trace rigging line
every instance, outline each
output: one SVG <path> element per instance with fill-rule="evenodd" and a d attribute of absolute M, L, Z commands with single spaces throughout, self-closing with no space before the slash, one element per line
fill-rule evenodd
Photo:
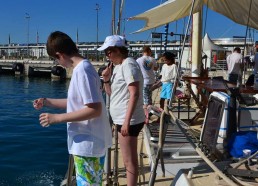
<path fill-rule="evenodd" d="M 244 51 L 245 51 L 247 40 L 247 35 L 249 27 L 249 23 L 250 19 L 251 8 L 252 2 L 254 0 L 250 0 L 249 8 L 248 17 L 246 28 L 245 38 L 244 47 Z"/>
<path fill-rule="evenodd" d="M 193 26 L 191 23 L 191 30 L 187 33 L 189 33 L 189 39 L 188 37 L 189 42 L 188 49 L 187 60 L 186 65 L 187 63 L 190 70 L 191 68 L 191 63 L 189 62 L 192 62 L 192 32 L 193 32 L 192 28 L 193 30 L 192 26 Z M 185 29 L 185 17 L 184 19 L 184 28 L 183 33 Z"/>
<path fill-rule="evenodd" d="M 123 19 L 123 36 L 125 36 L 125 31 L 126 19 Z"/>
<path fill-rule="evenodd" d="M 223 33 L 218 37 L 224 37 L 227 33 L 233 29 L 234 25 L 234 23 L 223 32 L 225 33 Z"/>
<path fill-rule="evenodd" d="M 246 66 L 244 62 L 244 57 L 246 48 L 247 40 L 247 34 L 249 26 L 250 17 L 251 9 L 252 1 L 254 0 L 250 0 L 249 8 L 248 17 L 246 28 L 245 39 L 244 45 L 244 49 L 243 52 L 244 50 L 244 55 L 242 57 L 242 63 L 244 63 L 244 67 L 243 76 L 245 77 L 245 68 Z M 244 85 L 245 83 L 245 78 L 244 79 Z"/>
<path fill-rule="evenodd" d="M 112 0 L 112 35 L 116 34 L 115 31 L 115 22 L 116 16 L 115 11 L 116 13 L 115 9 L 116 11 L 116 0 Z"/>
<path fill-rule="evenodd" d="M 151 39 L 151 33 L 152 33 L 151 31 L 149 35 L 148 33 L 147 39 L 146 38 L 145 43 L 148 41 L 149 41 L 150 37 Z M 139 49 L 136 54 L 137 57 L 139 55 L 141 51 Z M 153 39 L 152 37 L 151 43 L 151 47 L 152 47 Z M 156 30 L 156 28 L 153 29 Z M 146 44 L 143 45 L 144 47 L 145 45 Z"/>
<path fill-rule="evenodd" d="M 185 29 L 185 20 L 186 18 L 184 16 L 183 21 L 183 33 Z"/>
<path fill-rule="evenodd" d="M 196 0 L 192 0 L 191 10 L 190 11 L 187 25 L 184 36 L 183 45 L 183 46 L 181 50 L 179 58 L 179 62 L 176 74 L 176 80 L 177 82 L 179 77 L 179 73 L 181 70 L 181 66 L 182 58 L 183 54 L 186 41 L 186 37 L 188 32 L 189 32 L 189 28 L 192 17 L 194 5 Z M 170 100 L 173 100 L 174 95 L 176 88 L 176 83 L 175 83 L 172 90 L 171 95 L 171 96 Z M 170 107 L 168 108 L 172 108 L 172 101 L 170 101 L 168 106 Z"/>
<path fill-rule="evenodd" d="M 204 25 L 203 30 L 203 34 L 202 32 L 203 37 L 201 38 L 204 38 L 204 36 L 206 33 L 206 28 L 207 20 L 208 12 L 209 0 L 207 2 L 206 11 Z M 202 39 L 202 46 L 201 50 L 203 53 L 204 43 L 204 39 Z M 204 5 L 203 8 L 204 10 Z"/>

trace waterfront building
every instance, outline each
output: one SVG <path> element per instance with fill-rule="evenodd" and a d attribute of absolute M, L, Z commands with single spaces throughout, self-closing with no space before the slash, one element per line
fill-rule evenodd
<path fill-rule="evenodd" d="M 43 42 L 37 44 L 20 44 L 16 44 L 0 45 L 0 72 L 7 70 L 17 71 L 22 74 L 29 75 L 41 75 L 43 73 L 49 76 L 55 72 L 60 72 L 60 67 L 56 67 L 56 63 L 47 55 L 46 46 Z M 217 48 L 211 47 L 209 50 L 202 53 L 208 56 L 204 66 L 211 68 L 215 67 L 214 59 L 216 58 L 217 66 L 219 65 L 222 69 L 226 68 L 226 56 L 233 51 L 234 47 L 240 47 L 242 51 L 246 51 L 242 54 L 250 56 L 254 54 L 254 41 L 251 39 L 239 38 L 220 38 L 211 40 L 209 37 L 209 46 L 217 46 Z M 165 51 L 164 42 L 160 39 L 153 38 L 152 41 L 129 41 L 129 55 L 135 58 L 141 57 L 142 47 L 148 45 L 154 53 L 156 60 Z M 97 43 L 91 42 L 77 43 L 80 54 L 91 61 L 92 61 L 96 68 L 104 64 L 106 60 L 104 52 L 98 53 L 98 62 L 97 59 Z M 191 42 L 188 41 L 185 45 L 182 57 L 181 67 L 187 69 L 191 69 Z M 182 48 L 182 39 L 181 35 L 179 40 L 168 41 L 166 45 L 166 50 L 175 53 L 178 61 Z M 71 70 L 66 68 L 67 74 L 63 73 L 62 77 L 70 77 Z M 217 50 L 221 47 L 220 51 Z"/>
<path fill-rule="evenodd" d="M 22 59 L 27 58 L 40 60 L 38 59 L 49 59 L 48 55 L 47 55 L 45 43 L 39 43 L 37 44 L 29 44 L 29 46 L 26 44 L 12 44 L 0 45 L 0 59 Z M 248 38 L 245 42 L 245 38 L 217 38 L 212 40 L 215 44 L 220 46 L 224 48 L 229 51 L 232 51 L 234 47 L 239 47 L 243 50 L 246 42 L 246 55 L 253 52 L 254 41 Z M 130 48 L 129 48 L 131 56 L 136 57 L 141 56 L 141 50 L 144 45 L 150 46 L 155 55 L 156 58 L 165 50 L 164 45 L 164 41 L 160 40 L 154 40 L 152 41 L 130 41 L 129 44 Z M 82 42 L 77 44 L 78 47 L 81 54 L 92 61 L 96 61 L 97 43 L 91 42 Z M 180 51 L 182 43 L 181 37 L 179 40 L 172 40 L 168 41 L 166 51 Z M 100 55 L 100 61 L 104 61 L 104 54 L 103 51 Z M 190 47 L 190 42 L 187 42 L 185 47 Z"/>

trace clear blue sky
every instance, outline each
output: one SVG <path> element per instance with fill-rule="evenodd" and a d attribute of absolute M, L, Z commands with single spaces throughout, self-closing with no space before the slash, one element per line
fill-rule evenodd
<path fill-rule="evenodd" d="M 97 18 L 96 3 L 98 3 L 100 7 L 99 14 L 99 40 L 100 42 L 104 40 L 106 36 L 111 34 L 112 1 L 112 0 L 46 0 L 5 0 L 1 2 L 0 11 L 0 25 L 0 44 L 7 44 L 9 35 L 10 33 L 11 43 L 27 43 L 27 35 L 28 19 L 25 18 L 27 12 L 30 16 L 29 33 L 31 43 L 36 43 L 36 33 L 38 32 L 40 43 L 45 43 L 48 35 L 51 31 L 59 30 L 64 32 L 71 36 L 74 41 L 76 40 L 76 33 L 78 28 L 79 38 L 79 42 L 96 42 L 96 22 Z M 211 38 L 239 36 L 245 36 L 245 26 L 241 26 L 220 15 L 209 10 L 208 14 L 206 30 Z M 125 0 L 125 5 L 122 18 L 127 18 L 136 15 L 156 6 L 160 4 L 163 0 Z M 139 29 L 144 25 L 144 21 L 123 21 L 121 29 L 125 34 L 128 40 L 138 41 L 136 40 L 150 41 L 150 32 L 155 30 L 148 31 L 138 34 L 129 34 Z M 169 31 L 180 33 L 183 33 L 182 24 L 184 20 L 180 20 L 176 23 L 170 23 Z M 156 30 L 163 32 L 164 28 L 163 27 Z"/>

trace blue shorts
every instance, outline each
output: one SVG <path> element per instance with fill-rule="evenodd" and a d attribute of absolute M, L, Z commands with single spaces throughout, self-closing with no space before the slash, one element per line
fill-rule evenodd
<path fill-rule="evenodd" d="M 151 89 L 152 85 L 151 84 L 149 85 L 144 85 L 143 92 L 143 97 L 144 105 L 152 105 L 152 90 Z"/>
<path fill-rule="evenodd" d="M 172 90 L 174 83 L 164 83 L 163 82 L 162 87 L 160 94 L 160 98 L 168 99 L 172 98 L 171 97 Z"/>
<path fill-rule="evenodd" d="M 77 186 L 83 186 L 98 185 L 102 185 L 102 180 L 103 170 L 104 166 L 105 156 L 99 157 L 85 157 L 73 155 L 74 159 L 74 163 L 76 172 L 76 178 Z"/>

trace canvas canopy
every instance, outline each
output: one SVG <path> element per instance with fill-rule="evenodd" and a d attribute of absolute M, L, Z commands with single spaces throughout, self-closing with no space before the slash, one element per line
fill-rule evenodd
<path fill-rule="evenodd" d="M 193 9 L 193 13 L 197 13 L 201 10 L 203 5 L 207 5 L 208 8 L 225 16 L 237 23 L 244 25 L 247 25 L 253 28 L 258 29 L 258 18 L 257 14 L 258 10 L 258 0 L 196 0 Z M 140 32 L 145 31 L 149 29 L 155 28 L 168 23 L 175 21 L 184 17 L 189 16 L 192 4 L 192 0 L 169 0 L 164 3 L 156 7 L 136 16 L 130 18 L 130 20 L 145 20 L 146 22 L 145 26 L 141 29 L 135 32 Z"/>

